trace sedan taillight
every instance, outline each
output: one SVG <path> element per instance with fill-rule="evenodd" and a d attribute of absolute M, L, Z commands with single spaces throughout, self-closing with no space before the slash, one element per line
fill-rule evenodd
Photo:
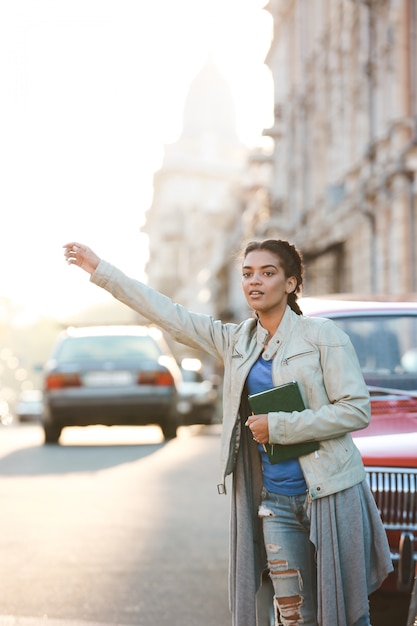
<path fill-rule="evenodd" d="M 80 387 L 82 383 L 79 375 L 75 373 L 50 373 L 46 378 L 45 382 L 45 386 L 46 390 L 60 389 L 64 388 L 73 387 Z"/>
<path fill-rule="evenodd" d="M 157 370 L 155 371 L 144 371 L 139 373 L 137 383 L 143 385 L 166 386 L 174 386 L 174 380 L 172 374 L 168 371 L 163 371 Z"/>

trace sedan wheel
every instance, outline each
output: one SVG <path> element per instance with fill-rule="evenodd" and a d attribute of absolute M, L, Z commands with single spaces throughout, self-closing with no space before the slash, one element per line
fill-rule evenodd
<path fill-rule="evenodd" d="M 62 427 L 55 425 L 44 425 L 45 444 L 57 444 L 62 431 Z"/>
<path fill-rule="evenodd" d="M 166 420 L 160 424 L 161 429 L 165 440 L 169 440 L 174 439 L 177 435 L 178 421 L 176 417 L 169 416 Z"/>

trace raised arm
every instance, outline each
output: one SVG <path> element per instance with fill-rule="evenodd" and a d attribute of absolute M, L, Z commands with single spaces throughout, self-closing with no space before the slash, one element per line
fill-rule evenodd
<path fill-rule="evenodd" d="M 230 323 L 225 325 L 219 320 L 215 320 L 210 316 L 188 311 L 184 306 L 175 303 L 168 297 L 140 281 L 130 278 L 120 270 L 96 255 L 89 247 L 77 242 L 71 242 L 64 245 L 66 263 L 78 266 L 91 275 L 90 282 L 108 291 L 115 298 L 143 316 L 150 322 L 165 330 L 176 340 L 195 349 L 200 349 L 222 360 L 236 325 Z"/>
<path fill-rule="evenodd" d="M 64 253 L 67 263 L 76 265 L 91 275 L 95 271 L 101 259 L 88 247 L 77 242 L 70 242 L 63 246 L 65 251 Z"/>

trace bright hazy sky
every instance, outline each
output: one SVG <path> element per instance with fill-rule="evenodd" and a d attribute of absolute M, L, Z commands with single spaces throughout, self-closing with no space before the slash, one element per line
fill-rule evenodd
<path fill-rule="evenodd" d="M 142 278 L 147 245 L 139 231 L 152 200 L 152 174 L 160 167 L 164 144 L 176 142 L 181 131 L 183 105 L 190 83 L 210 55 L 230 84 L 236 105 L 238 133 L 249 147 L 257 144 L 263 128 L 272 122 L 272 80 L 264 61 L 271 42 L 272 18 L 263 8 L 267 0 L 12 0 L 0 2 L 0 147 L 1 267 L 0 297 L 10 298 L 27 311 L 64 317 L 101 298 L 100 292 L 79 269 L 65 265 L 61 245 L 74 239 L 90 245 L 96 252 L 137 278 Z"/>

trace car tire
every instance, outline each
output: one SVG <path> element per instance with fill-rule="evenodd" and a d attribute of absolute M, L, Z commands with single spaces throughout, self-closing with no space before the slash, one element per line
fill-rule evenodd
<path fill-rule="evenodd" d="M 417 622 L 417 565 L 416 567 L 416 576 L 415 576 L 413 588 L 411 596 L 407 621 L 407 626 L 416 626 Z"/>
<path fill-rule="evenodd" d="M 55 425 L 44 425 L 44 444 L 57 444 L 59 440 L 62 431 L 62 427 Z"/>
<path fill-rule="evenodd" d="M 161 429 L 165 440 L 169 440 L 174 439 L 177 435 L 178 421 L 179 420 L 175 417 L 170 416 L 159 425 Z"/>

